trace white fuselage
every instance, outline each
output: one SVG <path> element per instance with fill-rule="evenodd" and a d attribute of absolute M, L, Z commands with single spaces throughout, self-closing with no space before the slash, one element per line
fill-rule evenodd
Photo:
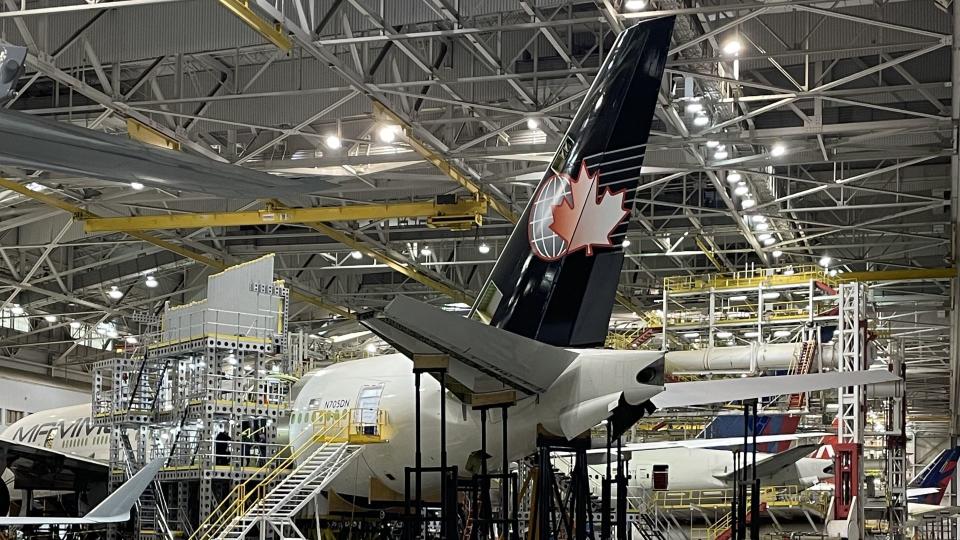
<path fill-rule="evenodd" d="M 295 442 L 310 425 L 316 414 L 374 407 L 386 413 L 386 443 L 370 444 L 364 448 L 361 461 L 362 474 L 343 474 L 332 486 L 339 493 L 366 496 L 369 478 L 375 478 L 396 493 L 404 492 L 404 468 L 414 466 L 416 441 L 415 420 L 415 382 L 411 361 L 400 353 L 337 364 L 308 374 L 302 382 L 294 402 L 290 425 L 290 439 Z M 538 425 L 555 434 L 585 425 L 587 429 L 604 419 L 622 391 L 629 403 L 641 403 L 661 391 L 662 387 L 636 383 L 636 372 L 660 355 L 632 352 L 632 357 L 620 351 L 597 350 L 583 353 L 543 395 L 522 400 L 508 410 L 508 460 L 515 461 L 535 451 Z M 440 466 L 440 396 L 446 401 L 446 445 L 448 466 L 457 466 L 463 474 L 471 453 L 481 450 L 481 415 L 464 404 L 448 391 L 443 391 L 435 378 L 425 374 L 421 376 L 422 464 L 428 467 Z M 502 459 L 502 423 L 500 411 L 492 410 L 487 417 L 487 450 L 491 470 L 499 469 Z M 439 475 L 425 475 L 424 492 L 429 493 L 439 487 Z M 380 387 L 379 401 L 372 398 L 374 387 Z"/>
<path fill-rule="evenodd" d="M 628 471 L 631 477 L 630 485 L 649 489 L 653 487 L 653 466 L 666 466 L 667 483 L 666 491 L 725 489 L 732 485 L 727 476 L 734 470 L 734 454 L 731 450 L 698 448 L 672 448 L 670 449 L 644 450 L 632 452 L 628 466 Z M 762 484 L 768 486 L 798 486 L 805 489 L 834 476 L 829 471 L 833 461 L 811 458 L 801 458 L 795 464 L 783 468 L 777 474 L 760 479 Z M 773 455 L 765 453 L 757 453 L 757 459 L 759 463 Z M 605 471 L 605 465 L 592 466 L 596 472 Z"/>
<path fill-rule="evenodd" d="M 29 415 L 9 426 L 0 433 L 0 439 L 37 447 L 50 449 L 84 458 L 97 460 L 106 463 L 109 459 L 109 429 L 93 424 L 90 404 L 81 404 L 42 411 Z"/>

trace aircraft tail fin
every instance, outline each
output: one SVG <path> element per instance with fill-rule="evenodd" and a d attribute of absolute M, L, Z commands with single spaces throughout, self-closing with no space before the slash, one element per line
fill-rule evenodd
<path fill-rule="evenodd" d="M 158 458 L 149 463 L 83 517 L 91 522 L 120 522 L 128 520 L 132 509 L 141 495 L 150 485 L 165 462 L 165 458 Z"/>
<path fill-rule="evenodd" d="M 924 504 L 939 505 L 953 476 L 960 453 L 960 446 L 944 450 L 919 473 L 910 483 L 908 488 L 915 488 L 925 494 L 910 499 L 914 502 Z M 929 493 L 929 489 L 937 490 Z"/>
<path fill-rule="evenodd" d="M 621 33 L 610 50 L 532 198 L 511 235 L 470 313 L 470 317 L 519 335 L 559 347 L 592 347 L 604 344 L 624 256 L 622 243 L 626 234 L 670 44 L 674 17 L 663 17 L 638 24 Z"/>

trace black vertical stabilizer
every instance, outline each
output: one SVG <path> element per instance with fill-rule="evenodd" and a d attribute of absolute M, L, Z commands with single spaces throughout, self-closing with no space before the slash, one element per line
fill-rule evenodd
<path fill-rule="evenodd" d="M 619 34 L 532 199 L 522 215 L 471 312 L 471 316 L 511 332 L 556 346 L 592 347 L 604 343 L 623 260 L 621 244 L 627 229 L 670 42 L 674 20 L 673 16 L 644 22 Z"/>

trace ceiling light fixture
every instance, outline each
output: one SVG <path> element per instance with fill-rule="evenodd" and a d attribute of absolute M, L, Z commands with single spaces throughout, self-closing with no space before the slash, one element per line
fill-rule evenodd
<path fill-rule="evenodd" d="M 724 54 L 731 55 L 737 55 L 740 51 L 742 47 L 741 43 L 737 40 L 733 39 L 724 44 L 722 49 Z"/>
<path fill-rule="evenodd" d="M 360 251 L 355 250 L 350 252 L 350 255 L 352 258 L 357 260 L 362 259 L 363 255 Z"/>
<path fill-rule="evenodd" d="M 342 148 L 342 142 L 339 136 L 335 134 L 330 134 L 324 139 L 324 143 L 328 148 L 334 150 Z"/>
<path fill-rule="evenodd" d="M 429 256 L 432 254 L 432 250 L 427 246 L 423 246 L 420 250 L 421 255 L 425 256 Z"/>
<path fill-rule="evenodd" d="M 145 282 L 145 286 L 149 288 L 156 288 L 159 284 L 155 277 L 152 275 L 148 275 L 146 278 Z"/>
<path fill-rule="evenodd" d="M 778 157 L 782 156 L 786 153 L 786 149 L 784 145 L 780 143 L 776 143 L 770 150 L 770 155 L 774 157 Z"/>
<path fill-rule="evenodd" d="M 767 238 L 762 241 L 765 246 L 769 246 L 775 243 L 776 239 L 771 237 Z"/>
<path fill-rule="evenodd" d="M 536 118 L 532 118 L 532 117 L 527 119 L 526 124 L 526 125 L 529 130 L 535 130 L 539 129 L 540 125 L 540 121 Z"/>
<path fill-rule="evenodd" d="M 715 148 L 719 145 L 719 141 L 713 140 L 707 140 L 705 144 L 707 148 Z"/>
<path fill-rule="evenodd" d="M 729 154 L 728 153 L 725 149 L 721 148 L 720 148 L 715 152 L 714 157 L 714 159 L 719 160 L 723 160 L 727 158 Z"/>
<path fill-rule="evenodd" d="M 726 176 L 726 181 L 730 183 L 739 183 L 742 179 L 742 175 L 738 172 L 732 171 Z"/>
<path fill-rule="evenodd" d="M 819 260 L 819 265 L 823 267 L 829 267 L 833 259 L 829 256 L 825 255 Z"/>
<path fill-rule="evenodd" d="M 774 258 L 778 258 L 782 256 L 783 254 L 784 253 L 780 250 L 775 250 L 771 253 Z"/>
<path fill-rule="evenodd" d="M 485 243 L 481 243 L 478 247 L 478 252 L 481 254 L 488 254 L 491 250 L 490 246 Z"/>
<path fill-rule="evenodd" d="M 117 300 L 123 297 L 124 293 L 119 290 L 117 286 L 111 286 L 110 290 L 109 290 L 106 295 L 112 299 Z"/>
<path fill-rule="evenodd" d="M 693 123 L 696 126 L 705 126 L 709 123 L 710 119 L 706 114 L 701 112 L 697 114 L 694 118 Z"/>
<path fill-rule="evenodd" d="M 749 187 L 744 184 L 740 184 L 742 185 L 738 185 L 734 190 L 734 193 L 739 196 L 741 196 L 746 195 L 749 191 Z"/>
<path fill-rule="evenodd" d="M 626 11 L 639 11 L 645 8 L 647 4 L 647 0 L 627 0 L 623 5 Z"/>
<path fill-rule="evenodd" d="M 747 209 L 754 207 L 756 205 L 756 201 L 753 199 L 751 199 L 747 198 L 749 199 L 744 199 L 742 202 L 742 208 Z"/>
<path fill-rule="evenodd" d="M 390 144 L 396 140 L 397 131 L 397 127 L 393 125 L 386 125 L 381 127 L 378 131 L 378 139 L 382 142 Z"/>
<path fill-rule="evenodd" d="M 698 100 L 694 100 L 687 103 L 685 108 L 688 113 L 698 113 L 703 111 L 703 106 Z"/>
<path fill-rule="evenodd" d="M 623 248 L 629 247 L 631 245 L 631 241 L 629 239 L 625 238 L 624 239 L 621 244 Z"/>
<path fill-rule="evenodd" d="M 55 315 L 51 315 L 49 314 L 44 316 L 44 319 L 49 323 L 55 323 L 58 321 L 58 317 Z"/>
<path fill-rule="evenodd" d="M 130 185 L 131 188 L 138 191 L 144 189 L 145 185 L 139 182 L 131 182 Z"/>
<path fill-rule="evenodd" d="M 79 329 L 82 325 L 82 323 L 78 321 L 71 321 L 69 324 L 69 326 L 73 329 Z"/>

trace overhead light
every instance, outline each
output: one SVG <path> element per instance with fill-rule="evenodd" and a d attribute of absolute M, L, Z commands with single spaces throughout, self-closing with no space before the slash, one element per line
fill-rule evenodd
<path fill-rule="evenodd" d="M 726 150 L 721 148 L 716 151 L 714 155 L 714 159 L 718 160 L 722 160 L 727 158 L 729 154 Z"/>
<path fill-rule="evenodd" d="M 138 341 L 136 337 L 131 335 L 129 335 L 125 337 L 125 342 L 129 344 L 134 344 L 138 343 Z"/>
<path fill-rule="evenodd" d="M 624 239 L 621 244 L 623 248 L 629 247 L 631 245 L 631 241 L 629 239 L 625 238 Z"/>
<path fill-rule="evenodd" d="M 749 187 L 744 184 L 740 184 L 742 185 L 738 185 L 734 190 L 734 193 L 739 196 L 746 195 L 749 191 Z"/>
<path fill-rule="evenodd" d="M 771 253 L 774 258 L 778 258 L 782 256 L 783 254 L 784 253 L 780 250 L 775 250 Z"/>
<path fill-rule="evenodd" d="M 372 354 L 377 352 L 377 347 L 375 343 L 370 343 L 365 346 L 366 353 L 367 352 Z"/>
<path fill-rule="evenodd" d="M 831 269 L 830 271 L 829 269 L 828 275 L 831 277 L 835 277 L 838 273 L 839 272 L 835 269 Z"/>
<path fill-rule="evenodd" d="M 780 297 L 780 293 L 775 291 L 773 292 L 767 292 L 762 294 L 763 299 L 769 299 L 767 300 L 777 299 Z"/>
<path fill-rule="evenodd" d="M 784 145 L 780 143 L 776 143 L 770 150 L 770 155 L 774 157 L 778 157 L 782 156 L 786 153 L 786 149 Z"/>
<path fill-rule="evenodd" d="M 540 121 L 536 118 L 532 118 L 532 117 L 527 119 L 526 124 L 526 125 L 529 130 L 535 130 L 539 129 L 540 125 Z"/>
<path fill-rule="evenodd" d="M 647 4 L 647 0 L 627 0 L 623 5 L 624 9 L 628 11 L 639 11 L 645 8 Z"/>
<path fill-rule="evenodd" d="M 423 246 L 420 250 L 421 255 L 426 256 L 428 256 L 432 254 L 432 250 L 427 246 Z"/>
<path fill-rule="evenodd" d="M 736 296 L 732 296 L 728 299 L 732 302 L 740 302 L 748 300 L 746 295 L 734 295 Z"/>
<path fill-rule="evenodd" d="M 488 254 L 491 250 L 490 246 L 485 243 L 481 243 L 478 247 L 478 252 L 482 254 Z"/>
<path fill-rule="evenodd" d="M 749 199 L 744 199 L 741 204 L 742 204 L 742 208 L 747 209 L 754 207 L 756 204 L 756 200 L 752 199 L 747 198 Z"/>
<path fill-rule="evenodd" d="M 819 265 L 823 267 L 827 267 L 831 264 L 832 260 L 833 259 L 829 256 L 824 255 L 819 261 Z"/>
<path fill-rule="evenodd" d="M 342 147 L 342 142 L 340 137 L 335 134 L 329 134 L 324 140 L 324 144 L 330 149 L 336 150 Z"/>
<path fill-rule="evenodd" d="M 769 246 L 775 243 L 776 239 L 770 237 L 763 240 L 762 241 L 765 246 Z"/>
<path fill-rule="evenodd" d="M 116 300 L 122 298 L 124 294 L 119 290 L 117 286 L 111 286 L 110 290 L 106 293 L 109 297 Z"/>
<path fill-rule="evenodd" d="M 762 223 L 758 223 L 754 224 L 754 226 L 755 230 L 760 231 L 765 231 L 769 229 L 769 224 L 765 222 L 760 222 Z"/>
<path fill-rule="evenodd" d="M 732 333 L 728 331 L 720 331 L 715 334 L 717 338 L 724 339 L 726 339 L 732 337 Z"/>
<path fill-rule="evenodd" d="M 767 221 L 767 218 L 764 216 L 759 214 L 755 214 L 751 216 L 751 220 L 755 223 L 762 223 Z"/>
<path fill-rule="evenodd" d="M 49 314 L 44 316 L 44 318 L 47 322 L 52 323 L 56 323 L 58 319 L 59 318 L 55 315 L 49 315 Z"/>
<path fill-rule="evenodd" d="M 73 329 L 78 329 L 82 326 L 81 322 L 77 321 L 71 321 L 69 324 L 69 326 Z"/>
<path fill-rule="evenodd" d="M 736 55 L 740 52 L 741 48 L 741 44 L 738 40 L 732 39 L 724 44 L 722 49 L 725 55 Z"/>
<path fill-rule="evenodd" d="M 689 113 L 698 113 L 703 111 L 703 106 L 698 100 L 694 100 L 696 101 L 691 101 L 686 104 L 686 111 Z"/>
<path fill-rule="evenodd" d="M 397 126 L 391 125 L 386 125 L 381 127 L 378 131 L 378 137 L 381 142 L 387 143 L 391 143 L 396 140 L 397 130 Z"/>
<path fill-rule="evenodd" d="M 697 332 L 689 332 L 684 334 L 683 333 L 683 337 L 689 339 L 694 339 L 700 336 Z"/>
<path fill-rule="evenodd" d="M 773 236 L 769 233 L 762 233 L 757 236 L 758 240 L 764 241 L 771 238 Z"/>
<path fill-rule="evenodd" d="M 715 148 L 719 145 L 719 141 L 713 140 L 709 140 L 705 142 L 706 146 L 706 147 L 711 149 Z"/>
<path fill-rule="evenodd" d="M 156 288 L 159 284 L 158 282 L 153 275 L 148 275 L 146 278 L 145 282 L 145 286 L 149 288 Z"/>
<path fill-rule="evenodd" d="M 22 308 L 19 304 L 15 304 L 10 308 L 10 312 L 15 316 L 20 316 L 24 314 L 25 312 L 24 308 Z"/>
<path fill-rule="evenodd" d="M 140 190 L 144 189 L 145 185 L 139 182 L 130 182 L 130 187 L 135 190 Z"/>
<path fill-rule="evenodd" d="M 736 183 L 742 181 L 742 175 L 738 172 L 732 171 L 726 176 L 726 181 L 730 183 Z"/>
<path fill-rule="evenodd" d="M 229 353 L 229 354 L 226 358 L 227 363 L 231 365 L 237 365 L 238 361 L 234 353 Z"/>
<path fill-rule="evenodd" d="M 754 338 L 759 337 L 759 332 L 755 331 L 747 331 L 743 333 L 743 337 L 748 338 Z"/>
<path fill-rule="evenodd" d="M 350 252 L 350 256 L 354 259 L 358 259 L 356 260 L 362 259 L 363 255 L 360 251 L 355 250 Z"/>
<path fill-rule="evenodd" d="M 25 187 L 31 191 L 37 192 L 41 192 L 45 190 L 46 189 L 43 185 L 36 182 L 31 182 L 25 185 Z"/>
<path fill-rule="evenodd" d="M 705 126 L 710 122 L 709 118 L 706 114 L 701 112 L 694 117 L 693 124 L 696 126 Z"/>
<path fill-rule="evenodd" d="M 776 330 L 773 335 L 776 337 L 789 337 L 792 333 L 788 330 Z"/>

